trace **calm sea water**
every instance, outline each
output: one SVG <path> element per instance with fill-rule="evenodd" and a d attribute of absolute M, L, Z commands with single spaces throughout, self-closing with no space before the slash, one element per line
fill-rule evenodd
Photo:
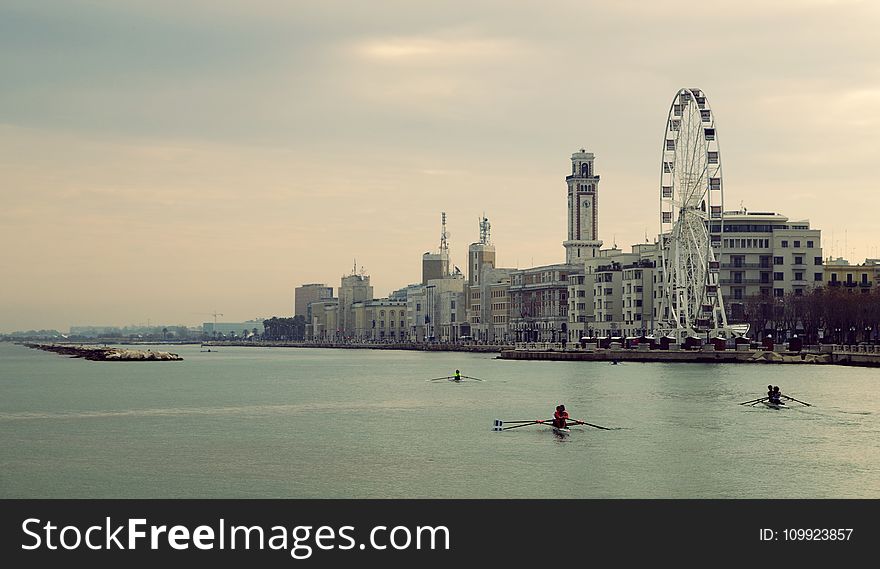
<path fill-rule="evenodd" d="M 186 359 L 182 362 L 120 363 L 90 362 L 0 343 L 0 497 L 97 497 L 484 498 L 844 498 L 880 498 L 880 370 L 821 366 L 558 362 L 511 362 L 477 354 L 281 348 L 218 348 L 219 352 L 201 353 L 198 346 L 171 346 Z M 574 417 L 620 429 L 608 431 L 577 427 L 567 439 L 559 439 L 545 427 L 529 427 L 498 433 L 490 431 L 493 419 L 548 418 L 558 403 L 564 403 Z M 775 411 L 736 403 L 762 396 L 768 383 L 814 406 Z M 451 375 L 456 368 L 485 382 L 425 382 L 428 378 Z"/>

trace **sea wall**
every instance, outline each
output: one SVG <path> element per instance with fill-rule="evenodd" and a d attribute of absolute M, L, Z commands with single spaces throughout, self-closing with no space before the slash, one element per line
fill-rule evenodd
<path fill-rule="evenodd" d="M 783 352 L 764 350 L 683 350 L 679 349 L 667 350 L 601 349 L 589 350 L 563 350 L 505 349 L 499 355 L 499 359 L 522 360 L 574 361 L 621 361 L 644 362 L 695 363 L 735 363 L 841 365 L 880 367 L 880 351 L 842 351 L 832 350 L 825 352 Z"/>

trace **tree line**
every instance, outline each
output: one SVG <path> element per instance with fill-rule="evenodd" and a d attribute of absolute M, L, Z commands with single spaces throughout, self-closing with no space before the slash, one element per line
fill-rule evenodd
<path fill-rule="evenodd" d="M 263 321 L 264 329 L 263 339 L 268 340 L 291 341 L 305 341 L 305 336 L 306 324 L 304 316 L 299 315 L 294 317 L 273 317 Z"/>
<path fill-rule="evenodd" d="M 797 335 L 808 344 L 829 343 L 852 344 L 875 341 L 880 337 L 880 288 L 867 293 L 840 287 L 816 287 L 805 291 L 800 295 L 790 292 L 780 297 L 757 295 L 748 297 L 743 304 L 743 321 L 750 324 L 750 335 L 758 341 L 771 334 L 778 341 L 783 341 Z"/>

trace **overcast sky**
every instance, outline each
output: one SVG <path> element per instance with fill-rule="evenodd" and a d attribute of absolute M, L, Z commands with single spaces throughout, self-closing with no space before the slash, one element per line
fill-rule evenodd
<path fill-rule="evenodd" d="M 851 0 L 486 2 L 179 1 L 2 1 L 0 12 L 0 331 L 88 324 L 200 324 L 216 309 L 226 321 L 291 314 L 295 285 L 322 281 L 335 288 L 356 259 L 371 276 L 377 297 L 420 279 L 420 254 L 438 248 L 440 211 L 447 211 L 453 262 L 464 268 L 468 244 L 478 239 L 478 216 L 488 215 L 500 265 L 524 267 L 564 261 L 566 186 L 570 155 L 581 146 L 595 153 L 600 195 L 600 239 L 626 247 L 658 232 L 660 151 L 669 104 L 680 86 L 704 89 L 715 113 L 722 152 L 726 209 L 774 210 L 822 229 L 824 252 L 859 261 L 880 255 L 878 166 L 880 135 L 880 2 Z"/>

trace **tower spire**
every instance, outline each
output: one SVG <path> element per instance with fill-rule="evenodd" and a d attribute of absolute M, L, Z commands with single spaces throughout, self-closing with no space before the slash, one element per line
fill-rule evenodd
<path fill-rule="evenodd" d="M 567 239 L 563 242 L 566 252 L 566 264 L 581 264 L 587 259 L 596 257 L 602 244 L 598 237 L 598 204 L 599 193 L 598 189 L 600 177 L 594 172 L 594 154 L 583 148 L 571 155 L 571 174 L 566 177 L 568 200 L 568 226 Z"/>

